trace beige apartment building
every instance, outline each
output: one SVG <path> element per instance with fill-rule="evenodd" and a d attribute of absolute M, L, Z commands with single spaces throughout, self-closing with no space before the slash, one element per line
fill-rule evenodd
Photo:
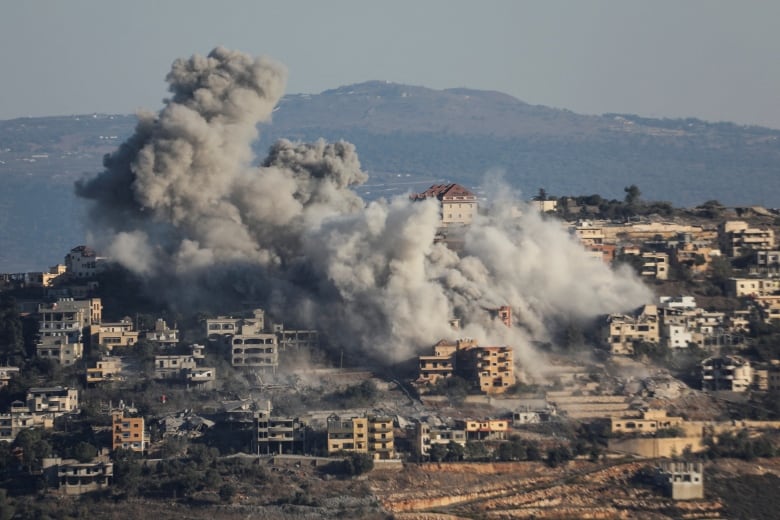
<path fill-rule="evenodd" d="M 769 228 L 751 228 L 748 223 L 743 221 L 725 221 L 720 225 L 718 230 L 721 247 L 724 253 L 730 257 L 737 257 L 750 251 L 759 250 L 773 250 L 775 247 L 775 242 L 774 231 Z"/>
<path fill-rule="evenodd" d="M 659 343 L 660 339 L 659 319 L 657 306 L 647 304 L 635 315 L 610 315 L 608 319 L 608 343 L 611 353 L 621 355 L 631 355 L 634 351 L 634 342 L 641 341 L 652 343 Z"/>
<path fill-rule="evenodd" d="M 26 404 L 29 411 L 35 413 L 39 412 L 52 413 L 56 415 L 71 413 L 78 411 L 79 403 L 79 393 L 77 389 L 67 387 L 58 386 L 54 387 L 50 387 L 30 388 L 26 397 Z"/>
<path fill-rule="evenodd" d="M 418 456 L 423 457 L 428 457 L 432 445 L 440 444 L 447 446 L 451 441 L 465 447 L 467 441 L 465 429 L 455 429 L 444 426 L 434 426 L 426 422 L 420 422 L 415 425 L 415 450 Z"/>
<path fill-rule="evenodd" d="M 776 278 L 730 278 L 727 282 L 727 292 L 730 297 L 744 297 L 767 296 L 780 294 L 780 279 Z"/>
<path fill-rule="evenodd" d="M 90 327 L 90 334 L 94 345 L 100 345 L 104 346 L 110 351 L 116 347 L 126 347 L 135 345 L 138 340 L 139 332 L 134 330 L 134 326 L 132 321 L 128 316 L 117 322 L 109 322 L 97 324 Z"/>
<path fill-rule="evenodd" d="M 333 455 L 340 452 L 347 452 L 368 453 L 368 419 L 365 417 L 354 417 L 347 419 L 343 419 L 338 416 L 330 416 L 327 422 L 327 445 L 328 455 Z"/>
<path fill-rule="evenodd" d="M 492 346 L 486 347 L 478 346 L 457 352 L 456 357 L 458 372 L 477 385 L 480 390 L 487 394 L 500 394 L 505 392 L 516 383 L 513 358 L 513 348 L 506 346 Z"/>
<path fill-rule="evenodd" d="M 641 417 L 614 417 L 610 418 L 610 431 L 613 433 L 632 433 L 651 434 L 664 429 L 675 428 L 682 427 L 684 420 L 680 417 L 670 417 L 665 410 L 657 409 L 650 409 L 642 413 Z"/>
<path fill-rule="evenodd" d="M 424 200 L 433 198 L 438 200 L 440 205 L 440 225 L 444 227 L 456 225 L 467 225 L 472 222 L 477 213 L 478 207 L 476 196 L 467 189 L 458 184 L 443 184 L 441 185 L 434 185 L 424 192 L 411 195 L 411 200 Z"/>

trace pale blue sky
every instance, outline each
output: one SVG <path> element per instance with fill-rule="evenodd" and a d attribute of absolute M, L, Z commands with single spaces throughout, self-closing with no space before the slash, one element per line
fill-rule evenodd
<path fill-rule="evenodd" d="M 652 0 L 574 1 L 526 1 L 358 0 L 263 1 L 141 0 L 126 1 L 94 0 L 0 0 L 0 118 L 99 112 L 128 114 L 140 108 L 157 109 L 166 93 L 164 78 L 174 58 L 207 53 L 217 44 L 255 54 L 268 54 L 289 68 L 288 93 L 316 92 L 356 82 L 377 79 L 437 88 L 465 87 L 503 91 L 530 103 L 566 108 L 582 113 L 626 112 L 655 117 L 697 117 L 712 121 L 724 120 L 780 128 L 780 29 L 779 1 Z"/>

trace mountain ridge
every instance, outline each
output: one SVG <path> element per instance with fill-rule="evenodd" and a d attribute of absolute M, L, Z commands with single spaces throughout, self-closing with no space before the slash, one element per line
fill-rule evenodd
<path fill-rule="evenodd" d="M 273 121 L 259 125 L 260 138 L 252 145 L 260 162 L 273 142 L 280 138 L 303 141 L 344 139 L 355 144 L 363 166 L 372 179 L 357 191 L 366 199 L 391 196 L 423 189 L 435 182 L 458 182 L 473 188 L 484 184 L 488 172 L 502 171 L 504 182 L 528 199 L 542 187 L 552 196 L 600 193 L 604 198 L 623 198 L 623 187 L 636 184 L 646 200 L 665 200 L 679 206 L 692 206 L 714 199 L 728 205 L 780 206 L 780 130 L 725 122 L 709 122 L 694 118 L 656 119 L 630 114 L 581 115 L 569 110 L 530 104 L 504 93 L 459 87 L 440 90 L 384 81 L 370 81 L 328 89 L 319 94 L 291 94 L 283 97 L 273 114 Z M 0 272 L 41 268 L 54 262 L 72 246 L 84 242 L 84 204 L 73 195 L 74 180 L 101 172 L 103 155 L 113 152 L 134 131 L 136 117 L 112 113 L 0 120 L 0 175 L 4 187 L 0 195 Z M 61 251 L 53 259 L 52 248 Z"/>

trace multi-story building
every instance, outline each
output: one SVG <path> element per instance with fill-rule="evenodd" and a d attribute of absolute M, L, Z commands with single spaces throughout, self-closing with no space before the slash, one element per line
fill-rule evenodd
<path fill-rule="evenodd" d="M 134 328 L 133 322 L 128 316 L 117 322 L 109 322 L 97 324 L 90 327 L 90 335 L 92 339 L 92 344 L 105 346 L 110 351 L 116 347 L 134 346 L 138 340 L 139 334 Z"/>
<path fill-rule="evenodd" d="M 741 221 L 725 221 L 718 228 L 719 238 L 723 252 L 730 257 L 738 257 L 751 251 L 763 250 L 772 251 L 775 246 L 774 231 L 769 228 L 751 228 L 747 222 Z"/>
<path fill-rule="evenodd" d="M 36 356 L 41 359 L 45 359 L 53 361 L 64 366 L 71 365 L 83 357 L 84 345 L 80 342 L 70 343 L 68 336 L 51 337 L 47 336 L 40 339 L 36 346 Z"/>
<path fill-rule="evenodd" d="M 756 252 L 755 263 L 751 268 L 751 271 L 767 275 L 776 275 L 780 274 L 780 251 L 776 250 L 760 250 Z"/>
<path fill-rule="evenodd" d="M 66 387 L 58 386 L 54 387 L 29 388 L 26 398 L 26 405 L 30 412 L 43 412 L 58 415 L 77 412 L 79 407 L 79 395 L 78 390 Z"/>
<path fill-rule="evenodd" d="M 445 184 L 441 185 L 434 185 L 424 192 L 411 195 L 410 199 L 415 200 L 438 199 L 440 207 L 440 226 L 445 227 L 456 225 L 468 225 L 472 222 L 477 213 L 478 207 L 476 196 L 467 189 L 458 184 Z"/>
<path fill-rule="evenodd" d="M 463 429 L 457 429 L 441 426 L 433 426 L 425 422 L 418 422 L 415 427 L 415 448 L 418 456 L 426 458 L 429 454 L 431 446 L 439 444 L 447 446 L 451 441 L 465 447 L 466 443 L 466 431 Z"/>
<path fill-rule="evenodd" d="M 144 332 L 144 338 L 162 348 L 174 348 L 179 342 L 179 331 L 175 328 L 170 328 L 163 318 L 156 319 L 154 330 Z"/>
<path fill-rule="evenodd" d="M 457 373 L 462 375 L 467 379 L 475 383 L 481 391 L 487 394 L 498 394 L 503 393 L 516 383 L 513 358 L 513 348 L 506 346 L 493 346 L 485 347 L 479 346 L 463 350 L 459 350 L 456 354 L 456 361 Z"/>
<path fill-rule="evenodd" d="M 332 455 L 341 452 L 370 453 L 374 459 L 390 459 L 395 457 L 394 443 L 393 420 L 389 417 L 370 415 L 362 417 L 353 417 L 349 419 L 343 419 L 335 415 L 328 418 L 327 426 L 328 454 Z"/>
<path fill-rule="evenodd" d="M 727 282 L 727 294 L 732 297 L 745 297 L 766 296 L 775 295 L 780 293 L 780 279 L 776 278 L 730 278 Z"/>
<path fill-rule="evenodd" d="M 738 356 L 724 356 L 720 357 L 710 357 L 701 362 L 702 378 L 702 386 L 703 390 L 716 391 L 724 390 L 736 392 L 744 392 L 749 389 L 753 380 L 752 368 L 750 362 Z"/>
<path fill-rule="evenodd" d="M 231 362 L 234 367 L 243 367 L 271 371 L 275 371 L 278 366 L 278 350 L 277 335 L 258 331 L 257 325 L 252 323 L 243 323 L 240 328 L 238 333 L 231 337 Z"/>
<path fill-rule="evenodd" d="M 335 415 L 328 418 L 327 425 L 327 444 L 328 456 L 341 452 L 347 452 L 368 453 L 368 418 L 364 417 L 354 417 L 345 419 Z"/>
<path fill-rule="evenodd" d="M 87 246 L 82 245 L 74 248 L 65 256 L 65 261 L 66 271 L 69 277 L 76 278 L 93 278 L 101 271 L 105 264 L 105 258 L 97 256 L 96 252 Z"/>
<path fill-rule="evenodd" d="M 641 256 L 643 262 L 640 274 L 645 277 L 652 278 L 660 280 L 664 280 L 668 279 L 669 267 L 669 254 L 662 252 L 644 252 Z"/>
<path fill-rule="evenodd" d="M 177 379 L 181 377 L 184 370 L 192 369 L 196 369 L 196 363 L 194 357 L 190 355 L 157 355 L 154 361 L 154 379 Z"/>
<path fill-rule="evenodd" d="M 42 304 L 38 305 L 39 325 L 39 343 L 41 347 L 36 351 L 42 356 L 65 364 L 69 364 L 82 357 L 85 337 L 92 325 L 101 323 L 102 313 L 102 301 L 98 298 L 83 300 L 75 300 L 68 298 L 63 298 L 51 304 Z"/>
<path fill-rule="evenodd" d="M 26 408 L 22 411 L 13 411 L 10 413 L 0 414 L 0 441 L 5 441 L 12 444 L 19 432 L 26 429 L 33 428 L 52 429 L 54 424 L 54 419 L 51 414 L 37 413 L 29 413 Z"/>
<path fill-rule="evenodd" d="M 255 422 L 257 454 L 286 453 L 290 454 L 302 451 L 305 438 L 305 425 L 299 417 L 286 417 L 273 415 L 270 401 L 266 409 L 255 412 Z"/>
<path fill-rule="evenodd" d="M 368 415 L 368 451 L 372 454 L 375 459 L 387 460 L 395 457 L 394 442 L 393 419 L 386 416 Z"/>
<path fill-rule="evenodd" d="M 142 453 L 148 448 L 148 442 L 145 431 L 144 417 L 125 417 L 123 411 L 117 411 L 112 413 L 112 449 L 116 450 L 120 448 Z"/>
<path fill-rule="evenodd" d="M 634 351 L 634 342 L 640 341 L 652 343 L 658 343 L 660 339 L 658 312 L 656 305 L 644 305 L 636 315 L 610 315 L 608 319 L 608 342 L 611 353 L 621 355 L 631 355 Z"/>
<path fill-rule="evenodd" d="M 113 463 L 107 460 L 98 460 L 86 463 L 80 463 L 75 460 L 63 460 L 59 458 L 46 458 L 43 462 L 43 470 L 51 488 L 57 489 L 59 493 L 70 496 L 83 494 L 105 489 L 110 485 L 113 479 Z"/>
<path fill-rule="evenodd" d="M 221 316 L 206 320 L 206 332 L 210 342 L 219 342 L 228 340 L 234 335 L 239 333 L 242 329 L 246 331 L 252 331 L 256 333 L 261 333 L 265 331 L 265 312 L 261 309 L 254 309 L 252 318 L 237 318 L 226 316 Z M 231 342 L 227 341 L 228 345 Z"/>
<path fill-rule="evenodd" d="M 119 380 L 122 370 L 122 362 L 121 358 L 115 357 L 104 357 L 95 362 L 93 367 L 88 367 L 86 373 L 86 382 L 89 384 L 95 384 Z"/>
<path fill-rule="evenodd" d="M 461 342 L 467 342 L 471 346 L 476 346 L 476 342 L 472 340 L 459 340 L 456 342 L 452 342 L 445 340 L 440 340 L 433 348 L 433 356 L 419 356 L 418 361 L 419 373 L 418 382 L 435 384 L 438 380 L 452 376 L 454 372 L 455 362 L 455 353 L 461 348 L 466 348 Z"/>

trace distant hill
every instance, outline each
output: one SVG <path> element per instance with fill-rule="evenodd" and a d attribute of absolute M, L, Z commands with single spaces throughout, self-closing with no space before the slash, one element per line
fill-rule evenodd
<path fill-rule="evenodd" d="M 598 193 L 609 198 L 623 198 L 623 187 L 636 183 L 646 200 L 665 200 L 679 206 L 692 206 L 714 198 L 728 205 L 759 204 L 772 207 L 780 206 L 780 130 L 688 119 L 651 119 L 627 114 L 581 115 L 567 110 L 531 105 L 502 93 L 464 89 L 434 90 L 422 87 L 374 81 L 328 90 L 317 95 L 288 95 L 280 102 L 272 123 L 261 126 L 261 137 L 254 147 L 261 158 L 272 142 L 281 137 L 297 140 L 346 139 L 356 144 L 364 168 L 372 177 L 359 191 L 366 199 L 421 189 L 436 181 L 452 181 L 475 187 L 482 185 L 486 171 L 501 170 L 505 180 L 528 198 L 542 188 L 552 195 Z M 101 170 L 102 156 L 116 148 L 133 131 L 135 116 L 94 114 L 86 116 L 23 118 L 0 122 L 0 272 L 41 269 L 56 262 L 72 246 L 85 241 L 81 218 L 84 206 L 73 196 L 72 181 Z"/>

